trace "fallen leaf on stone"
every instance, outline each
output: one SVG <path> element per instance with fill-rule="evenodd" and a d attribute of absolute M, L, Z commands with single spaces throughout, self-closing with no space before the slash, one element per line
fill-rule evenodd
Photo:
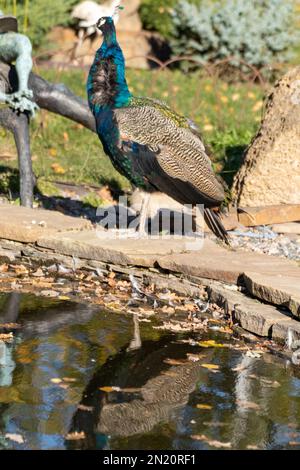
<path fill-rule="evenodd" d="M 1 265 L 0 266 L 0 273 L 4 273 L 8 271 L 8 266 L 7 264 L 3 264 Z"/>
<path fill-rule="evenodd" d="M 84 432 L 74 432 L 72 433 L 68 433 L 65 437 L 66 440 L 78 440 L 85 439 L 85 437 L 86 437 Z"/>
<path fill-rule="evenodd" d="M 256 410 L 260 409 L 260 406 L 257 404 L 253 402 L 240 400 L 237 400 L 236 402 L 239 407 L 247 409 L 251 409 Z"/>
<path fill-rule="evenodd" d="M 6 435 L 5 433 L 5 438 L 6 438 L 19 444 L 25 443 L 24 442 L 24 438 L 19 434 L 15 434 L 7 433 Z"/>
<path fill-rule="evenodd" d="M 42 269 L 40 268 L 38 268 L 36 272 L 32 273 L 32 276 L 37 277 L 44 277 L 44 273 Z"/>
<path fill-rule="evenodd" d="M 211 410 L 212 408 L 212 406 L 211 405 L 201 404 L 197 404 L 196 408 L 198 409 L 205 410 Z"/>
<path fill-rule="evenodd" d="M 17 323 L 0 323 L 0 329 L 20 329 L 21 327 L 21 325 Z"/>
<path fill-rule="evenodd" d="M 43 290 L 40 292 L 42 296 L 51 297 L 57 297 L 59 296 L 59 292 L 52 290 Z"/>
<path fill-rule="evenodd" d="M 173 307 L 167 306 L 165 305 L 161 310 L 162 312 L 167 314 L 171 314 L 175 313 L 175 309 Z"/>
<path fill-rule="evenodd" d="M 202 367 L 210 370 L 217 370 L 221 367 L 219 365 L 213 364 L 201 364 Z"/>

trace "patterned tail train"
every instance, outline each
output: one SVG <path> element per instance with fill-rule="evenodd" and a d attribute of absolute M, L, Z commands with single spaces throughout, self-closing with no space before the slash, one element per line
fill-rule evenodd
<path fill-rule="evenodd" d="M 226 230 L 221 220 L 219 212 L 217 212 L 211 209 L 207 208 L 205 209 L 204 210 L 204 219 L 207 225 L 216 236 L 221 239 L 228 245 L 230 245 L 230 243 L 228 235 Z"/>

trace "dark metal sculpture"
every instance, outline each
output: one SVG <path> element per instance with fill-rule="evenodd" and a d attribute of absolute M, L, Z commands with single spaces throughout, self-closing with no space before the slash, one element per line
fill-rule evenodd
<path fill-rule="evenodd" d="M 63 116 L 81 124 L 92 131 L 96 132 L 94 119 L 86 102 L 75 95 L 66 87 L 62 84 L 53 84 L 30 72 L 32 64 L 31 59 L 31 47 L 29 48 L 26 36 L 20 35 L 16 32 L 16 19 L 12 17 L 0 17 L 0 50 L 0 125 L 13 133 L 18 153 L 20 180 L 20 197 L 22 206 L 33 207 L 33 194 L 35 179 L 32 168 L 30 145 L 30 136 L 29 132 L 30 118 L 39 107 Z M 18 62 L 21 50 L 27 52 L 21 62 L 21 68 Z M 11 65 L 12 60 L 16 60 L 15 66 Z M 1 101 L 5 106 L 2 110 Z M 2 18 L 6 19 L 5 24 Z M 16 44 L 20 46 L 19 50 Z"/>

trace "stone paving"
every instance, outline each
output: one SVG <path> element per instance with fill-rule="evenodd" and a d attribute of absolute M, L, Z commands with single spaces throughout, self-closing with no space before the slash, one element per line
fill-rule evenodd
<path fill-rule="evenodd" d="M 236 321 L 245 329 L 261 336 L 267 336 L 284 341 L 290 328 L 296 338 L 300 338 L 300 268 L 296 262 L 262 254 L 231 250 L 206 239 L 202 248 L 194 251 L 191 248 L 195 240 L 191 238 L 147 239 L 126 238 L 122 239 L 113 238 L 102 229 L 95 229 L 90 222 L 83 219 L 65 216 L 59 212 L 33 209 L 27 209 L 3 203 L 0 207 L 0 265 L 5 257 L 12 262 L 15 249 L 17 258 L 26 256 L 34 261 L 52 259 L 78 260 L 80 264 L 106 263 L 113 269 L 119 267 L 128 273 L 143 269 L 154 271 L 159 275 L 167 277 L 171 275 L 179 281 L 185 282 L 190 279 L 208 286 L 212 301 L 222 305 L 226 304 Z"/>

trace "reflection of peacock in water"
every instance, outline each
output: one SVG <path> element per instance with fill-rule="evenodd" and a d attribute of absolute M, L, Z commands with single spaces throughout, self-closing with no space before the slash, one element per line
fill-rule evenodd
<path fill-rule="evenodd" d="M 117 41 L 114 23 L 112 17 L 103 17 L 96 24 L 103 34 L 103 44 L 97 52 L 89 74 L 87 86 L 89 105 L 96 119 L 97 131 L 105 152 L 110 158 L 116 169 L 125 176 L 136 186 L 148 192 L 161 191 L 183 204 L 204 204 L 204 217 L 207 224 L 218 237 L 228 242 L 227 233 L 216 210 L 224 200 L 224 189 L 214 173 L 197 128 L 191 121 L 177 114 L 166 105 L 154 99 L 134 97 L 129 91 L 125 76 L 125 63 L 122 51 Z M 144 230 L 147 208 L 147 204 L 143 204 L 139 229 Z"/>

